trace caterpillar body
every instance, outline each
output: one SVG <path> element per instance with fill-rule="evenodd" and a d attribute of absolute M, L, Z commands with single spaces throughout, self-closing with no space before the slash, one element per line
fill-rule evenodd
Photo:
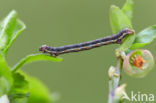
<path fill-rule="evenodd" d="M 98 39 L 82 43 L 69 45 L 65 46 L 55 47 L 51 47 L 46 45 L 42 45 L 39 49 L 39 51 L 42 51 L 44 53 L 48 53 L 52 56 L 55 57 L 61 54 L 69 53 L 73 52 L 77 52 L 81 51 L 88 50 L 98 47 L 100 47 L 104 45 L 113 44 L 121 44 L 123 39 L 129 34 L 134 34 L 134 31 L 130 29 L 126 28 L 127 29 L 124 29 L 118 32 L 117 34 L 110 36 L 103 37 Z"/>

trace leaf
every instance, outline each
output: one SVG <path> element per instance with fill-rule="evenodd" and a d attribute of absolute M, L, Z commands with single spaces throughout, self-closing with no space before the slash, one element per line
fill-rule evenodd
<path fill-rule="evenodd" d="M 11 97 L 12 100 L 10 100 L 10 103 L 27 103 L 27 101 L 28 97 L 24 97 L 20 98 L 16 98 L 12 99 Z M 10 99 L 10 98 L 9 97 L 9 99 Z"/>
<path fill-rule="evenodd" d="M 116 33 L 123 29 L 128 28 L 132 29 L 132 26 L 130 21 L 127 17 L 120 9 L 120 8 L 114 5 L 112 5 L 110 9 L 110 21 L 113 33 Z"/>
<path fill-rule="evenodd" d="M 10 91 L 9 95 L 11 102 L 12 103 L 50 103 L 51 99 L 49 91 L 39 80 L 35 78 L 28 75 L 27 74 L 20 71 L 16 72 L 13 76 L 14 78 L 14 82 L 15 81 L 11 91 Z"/>
<path fill-rule="evenodd" d="M 19 68 L 25 64 L 26 64 L 38 61 L 46 61 L 59 62 L 63 60 L 60 58 L 54 58 L 54 57 L 43 54 L 32 54 L 30 55 L 29 55 L 24 58 L 13 67 L 12 70 L 14 72 L 18 70 Z"/>
<path fill-rule="evenodd" d="M 134 1 L 132 0 L 127 0 L 122 9 L 123 13 L 130 19 L 128 20 L 132 20 L 133 15 L 133 11 Z"/>
<path fill-rule="evenodd" d="M 25 77 L 26 79 L 29 83 L 30 91 L 30 95 L 28 99 L 27 103 L 51 103 L 51 98 L 48 88 L 39 80 L 24 73 L 20 71 L 20 73 L 22 73 Z"/>
<path fill-rule="evenodd" d="M 11 102 L 12 103 L 22 103 L 20 102 L 25 103 L 24 101 L 26 101 L 26 100 L 29 95 L 30 90 L 29 89 L 29 84 L 27 80 L 25 79 L 24 75 L 18 72 L 19 73 L 13 73 L 12 75 L 14 79 L 14 82 L 12 87 L 10 91 L 9 92 L 9 98 Z"/>
<path fill-rule="evenodd" d="M 152 26 L 147 28 L 142 31 L 136 35 L 135 41 L 134 42 L 130 49 L 135 49 L 140 48 L 146 46 L 146 45 L 151 43 L 156 37 L 156 25 L 154 25 Z"/>
<path fill-rule="evenodd" d="M 9 91 L 9 95 L 13 95 L 22 94 L 23 95 L 24 94 L 28 94 L 29 90 L 29 83 L 28 82 L 22 74 L 18 73 L 13 73 L 12 75 L 14 79 L 14 82 L 10 92 Z"/>
<path fill-rule="evenodd" d="M 3 95 L 8 93 L 12 85 L 13 81 L 13 79 L 11 75 L 11 72 L 5 60 L 1 54 L 0 52 L 0 97 Z"/>
<path fill-rule="evenodd" d="M 5 56 L 7 52 L 9 47 L 10 47 L 13 42 L 17 37 L 25 28 L 25 27 L 24 23 L 17 19 L 17 15 L 16 11 L 12 10 L 14 11 L 11 11 L 7 17 L 3 20 L 0 26 L 0 50 L 2 50 Z"/>
<path fill-rule="evenodd" d="M 111 6 L 110 11 L 110 20 L 113 33 L 116 33 L 123 29 L 128 28 L 132 29 L 132 26 L 130 21 L 126 15 L 121 11 L 119 7 L 115 6 Z M 134 33 L 133 35 L 129 35 L 126 37 L 125 38 L 123 41 L 123 42 L 120 46 L 116 51 L 117 56 L 119 56 L 122 51 L 124 51 L 128 50 L 131 46 L 135 38 L 135 37 Z"/>

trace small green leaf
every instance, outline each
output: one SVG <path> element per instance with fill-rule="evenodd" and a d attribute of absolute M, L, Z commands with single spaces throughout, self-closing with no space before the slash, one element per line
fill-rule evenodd
<path fill-rule="evenodd" d="M 0 97 L 3 95 L 8 93 L 13 83 L 13 79 L 11 75 L 11 72 L 5 60 L 1 54 L 0 52 Z"/>
<path fill-rule="evenodd" d="M 24 101 L 26 101 L 27 97 L 28 97 L 30 92 L 29 85 L 28 81 L 25 79 L 24 75 L 22 75 L 22 74 L 18 72 L 19 73 L 14 73 L 12 74 L 14 81 L 13 85 L 10 91 L 9 92 L 9 98 L 11 103 L 22 103 L 20 102 L 25 103 Z"/>
<path fill-rule="evenodd" d="M 27 94 L 29 91 L 29 87 L 28 82 L 22 74 L 18 73 L 14 73 L 12 74 L 14 81 L 14 82 L 10 92 L 9 91 L 9 95 L 15 95 L 20 94 L 18 95 L 23 94 Z"/>
<path fill-rule="evenodd" d="M 31 54 L 33 55 L 29 55 L 24 58 L 13 67 L 12 70 L 14 72 L 18 70 L 19 68 L 25 64 L 31 63 L 37 61 L 46 61 L 59 62 L 63 60 L 60 58 L 54 58 L 54 57 L 43 54 Z"/>
<path fill-rule="evenodd" d="M 134 1 L 132 0 L 127 0 L 122 9 L 123 12 L 131 21 L 133 16 L 133 11 Z"/>
<path fill-rule="evenodd" d="M 128 28 L 132 29 L 132 26 L 130 21 L 126 15 L 121 11 L 119 7 L 113 5 L 112 7 L 111 5 L 110 12 L 110 20 L 113 33 L 116 33 L 123 29 Z M 122 51 L 124 51 L 128 50 L 131 46 L 135 38 L 135 37 L 134 33 L 133 35 L 129 35 L 124 39 L 122 44 L 121 45 L 116 51 L 117 56 L 119 56 Z"/>
<path fill-rule="evenodd" d="M 44 84 L 43 84 L 37 79 L 28 75 L 27 74 L 22 72 L 23 71 L 19 71 L 14 74 L 13 72 L 14 81 L 15 81 L 13 86 L 12 89 L 9 94 L 9 98 L 11 101 L 11 103 L 51 103 L 51 97 L 49 91 Z"/>
<path fill-rule="evenodd" d="M 156 37 L 156 25 L 149 27 L 145 29 L 136 35 L 136 38 L 133 44 L 130 49 L 135 49 L 143 47 L 146 45 L 151 43 Z"/>
<path fill-rule="evenodd" d="M 110 21 L 113 33 L 116 33 L 123 29 L 128 28 L 132 29 L 132 26 L 130 21 L 126 15 L 120 10 L 120 8 L 114 5 L 112 7 L 111 5 L 110 12 Z"/>
<path fill-rule="evenodd" d="M 30 95 L 28 99 L 27 103 L 51 103 L 52 99 L 51 101 L 51 98 L 48 88 L 39 80 L 24 73 L 20 71 L 20 73 L 22 73 L 25 77 L 26 79 L 29 83 L 30 91 Z"/>
<path fill-rule="evenodd" d="M 0 26 L 0 45 L 1 43 L 0 48 L 0 50 L 2 50 L 4 54 L 5 56 L 6 54 L 8 50 L 8 49 L 16 38 L 25 28 L 25 27 L 24 23 L 17 19 L 17 15 L 16 11 L 12 10 L 14 11 L 11 11 L 7 17 L 3 20 Z"/>

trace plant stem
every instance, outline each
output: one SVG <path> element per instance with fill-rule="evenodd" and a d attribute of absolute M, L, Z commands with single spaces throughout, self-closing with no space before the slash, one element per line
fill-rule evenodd
<path fill-rule="evenodd" d="M 115 100 L 115 91 L 118 86 L 119 86 L 120 76 L 121 61 L 121 60 L 120 56 L 117 61 L 117 66 L 115 67 L 110 67 L 109 72 L 109 96 L 108 103 L 117 103 L 119 102 Z"/>

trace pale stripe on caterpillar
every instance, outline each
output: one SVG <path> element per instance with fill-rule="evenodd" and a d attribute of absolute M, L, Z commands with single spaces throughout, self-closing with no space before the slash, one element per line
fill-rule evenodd
<path fill-rule="evenodd" d="M 57 47 L 52 47 L 44 45 L 42 45 L 39 49 L 39 51 L 42 51 L 44 53 L 48 53 L 52 56 L 55 57 L 61 54 L 69 53 L 73 52 L 77 52 L 91 49 L 98 47 L 100 47 L 104 45 L 113 44 L 121 44 L 122 42 L 122 41 L 126 35 L 130 34 L 134 34 L 134 31 L 130 29 L 126 28 L 127 29 L 124 29 L 118 32 L 117 34 L 110 36 L 103 37 L 98 39 L 87 42 L 82 43 L 78 44 L 74 44 L 65 46 Z"/>

